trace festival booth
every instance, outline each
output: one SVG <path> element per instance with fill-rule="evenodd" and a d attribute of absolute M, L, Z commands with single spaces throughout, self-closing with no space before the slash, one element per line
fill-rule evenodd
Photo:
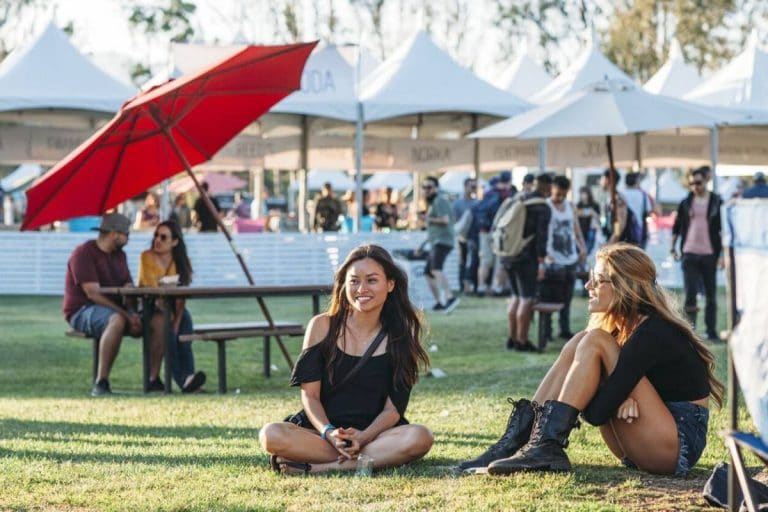
<path fill-rule="evenodd" d="M 97 67 L 74 46 L 64 32 L 53 24 L 49 25 L 29 41 L 13 50 L 0 65 L 0 161 L 4 164 L 16 164 L 27 162 L 51 165 L 88 138 L 94 129 L 102 125 L 129 98 L 135 94 L 135 89 L 116 80 Z"/>

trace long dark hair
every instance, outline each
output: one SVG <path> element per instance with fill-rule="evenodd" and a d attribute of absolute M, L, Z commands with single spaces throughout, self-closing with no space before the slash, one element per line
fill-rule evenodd
<path fill-rule="evenodd" d="M 387 296 L 381 312 L 380 321 L 388 337 L 388 350 L 393 364 L 393 382 L 395 386 L 402 385 L 411 387 L 417 382 L 419 366 L 425 368 L 429 367 L 429 358 L 420 341 L 422 328 L 420 316 L 409 300 L 407 275 L 394 263 L 389 253 L 382 247 L 366 243 L 352 250 L 335 274 L 333 291 L 327 313 L 330 320 L 330 326 L 327 336 L 321 343 L 327 366 L 330 381 L 333 382 L 333 369 L 337 359 L 341 357 L 341 351 L 337 345 L 337 340 L 342 336 L 342 344 L 347 319 L 350 313 L 350 305 L 346 296 L 346 275 L 349 268 L 353 263 L 366 258 L 370 258 L 382 266 L 387 280 L 394 281 L 394 288 Z"/>
<path fill-rule="evenodd" d="M 162 226 L 166 227 L 170 230 L 172 241 L 178 242 L 172 249 L 172 257 L 177 271 L 179 275 L 179 285 L 186 286 L 191 283 L 192 275 L 192 266 L 187 253 L 182 231 L 178 224 L 172 220 L 167 220 L 158 224 L 155 230 Z M 152 244 L 155 243 L 153 239 Z"/>

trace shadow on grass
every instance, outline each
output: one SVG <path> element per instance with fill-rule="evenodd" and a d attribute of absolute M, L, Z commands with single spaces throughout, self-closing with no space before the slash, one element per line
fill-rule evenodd
<path fill-rule="evenodd" d="M 171 427 L 159 425 L 143 426 L 131 426 L 110 424 L 23 420 L 5 418 L 0 420 L 0 439 L 25 439 L 64 442 L 70 442 L 75 438 L 96 435 L 123 436 L 130 438 L 188 438 L 205 439 L 232 438 L 257 439 L 259 430 L 255 428 L 233 428 L 223 427 L 189 426 Z M 126 439 L 126 444 L 131 442 L 150 443 L 149 441 Z M 120 440 L 111 440 L 103 442 L 121 444 Z"/>

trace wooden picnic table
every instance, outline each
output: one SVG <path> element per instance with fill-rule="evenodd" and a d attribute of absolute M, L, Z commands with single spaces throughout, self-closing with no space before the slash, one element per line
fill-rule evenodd
<path fill-rule="evenodd" d="M 163 310 L 166 335 L 166 342 L 164 363 L 165 391 L 170 394 L 172 380 L 170 359 L 172 334 L 171 313 L 175 299 L 196 299 L 252 297 L 259 299 L 266 297 L 295 296 L 311 296 L 313 316 L 319 313 L 321 296 L 329 295 L 332 289 L 330 284 L 317 285 L 259 286 L 208 286 L 202 287 L 192 286 L 126 287 L 100 287 L 98 291 L 103 294 L 123 297 L 124 298 L 139 298 L 143 304 L 143 369 L 144 391 L 148 392 L 149 386 L 150 320 L 155 309 L 154 306 L 157 300 L 166 301 Z M 288 353 L 280 338 L 276 337 L 279 346 L 288 363 L 292 368 L 292 362 Z M 271 317 L 267 321 L 271 323 Z"/>

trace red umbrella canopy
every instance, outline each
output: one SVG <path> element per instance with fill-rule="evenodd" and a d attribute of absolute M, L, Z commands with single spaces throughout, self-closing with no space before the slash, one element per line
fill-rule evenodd
<path fill-rule="evenodd" d="M 79 216 L 100 214 L 185 169 L 208 160 L 231 139 L 287 95 L 299 88 L 304 65 L 316 42 L 290 45 L 246 47 L 223 61 L 197 73 L 177 79 L 138 95 L 126 103 L 111 121 L 56 165 L 27 191 L 28 206 L 22 229 L 32 229 L 55 221 Z"/>

